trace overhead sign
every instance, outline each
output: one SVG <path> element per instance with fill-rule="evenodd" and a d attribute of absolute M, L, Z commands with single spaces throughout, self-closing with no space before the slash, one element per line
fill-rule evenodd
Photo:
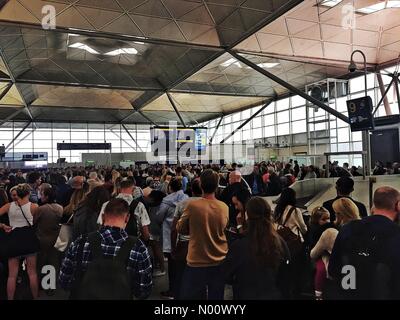
<path fill-rule="evenodd" d="M 367 96 L 347 101 L 347 106 L 349 117 L 351 129 L 352 132 L 356 131 L 373 130 L 374 128 L 374 120 L 372 112 L 373 110 L 373 105 L 371 97 Z"/>
<path fill-rule="evenodd" d="M 111 150 L 111 143 L 57 143 L 57 150 Z"/>

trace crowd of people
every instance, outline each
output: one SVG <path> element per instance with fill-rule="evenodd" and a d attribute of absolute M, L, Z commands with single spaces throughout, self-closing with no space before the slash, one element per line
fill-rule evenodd
<path fill-rule="evenodd" d="M 313 297 L 317 299 L 354 298 L 400 298 L 400 277 L 396 271 L 400 264 L 398 250 L 400 231 L 397 220 L 400 209 L 400 192 L 390 187 L 379 187 L 375 192 L 370 217 L 365 205 L 351 198 L 356 172 L 346 164 L 342 168 L 335 162 L 329 165 L 330 176 L 339 178 L 336 183 L 337 197 L 312 210 L 309 220 L 296 205 L 296 193 L 290 186 L 294 181 L 326 176 L 324 172 L 312 166 L 299 166 L 296 160 L 287 163 L 275 162 L 263 162 L 254 166 L 249 174 L 242 175 L 241 165 L 234 164 L 227 166 L 205 165 L 185 166 L 149 165 L 145 168 L 69 168 L 27 172 L 0 170 L 0 297 L 14 299 L 21 272 L 26 271 L 31 295 L 35 299 L 39 297 L 42 266 L 53 265 L 57 272 L 59 285 L 70 293 L 71 299 L 147 299 L 152 292 L 155 277 L 168 276 L 168 287 L 160 293 L 163 298 L 180 300 L 193 299 L 224 299 L 225 285 L 232 285 L 233 299 L 295 299 Z M 357 289 L 345 291 L 340 285 L 343 276 L 342 267 L 352 264 L 360 274 Z M 58 245 L 64 225 L 69 228 L 68 243 L 62 248 Z M 263 196 L 279 196 L 274 211 Z M 386 169 L 385 174 L 398 174 L 398 164 L 393 164 L 391 173 Z M 54 294 L 53 289 L 46 289 L 46 294 Z M 373 286 L 378 282 L 382 284 L 378 289 Z"/>

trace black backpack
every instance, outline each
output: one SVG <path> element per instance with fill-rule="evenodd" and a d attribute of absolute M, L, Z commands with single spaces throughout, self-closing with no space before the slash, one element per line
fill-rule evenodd
<path fill-rule="evenodd" d="M 378 234 L 372 230 L 371 224 L 364 220 L 358 220 L 351 222 L 351 237 L 344 244 L 341 267 L 348 265 L 353 266 L 355 271 L 355 289 L 350 289 L 344 290 L 341 284 L 345 274 L 339 280 L 340 295 L 339 298 L 348 300 L 393 299 L 393 294 L 394 274 L 399 270 L 394 270 L 389 257 L 385 257 L 382 252 L 388 241 L 398 233 L 397 227 L 385 233 Z"/>
<path fill-rule="evenodd" d="M 132 295 L 131 280 L 127 269 L 127 264 L 130 253 L 136 242 L 136 240 L 130 237 L 124 242 L 115 257 L 110 257 L 104 256 L 101 246 L 101 237 L 98 232 L 94 232 L 87 235 L 92 257 L 92 261 L 88 265 L 87 269 L 80 277 L 78 285 L 74 294 L 74 298 L 78 300 L 132 300 Z M 81 270 L 76 273 L 81 274 Z M 79 264 L 78 269 L 82 268 Z"/>
<path fill-rule="evenodd" d="M 128 235 L 133 237 L 138 238 L 139 234 L 138 223 L 135 214 L 134 214 L 137 207 L 140 201 L 134 199 L 131 203 L 129 207 L 130 218 L 125 228 L 125 232 L 126 231 Z"/>

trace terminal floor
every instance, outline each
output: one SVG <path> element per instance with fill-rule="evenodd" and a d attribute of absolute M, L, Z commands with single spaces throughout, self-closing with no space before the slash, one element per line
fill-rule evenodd
<path fill-rule="evenodd" d="M 167 290 L 168 286 L 168 279 L 166 274 L 165 276 L 155 277 L 153 279 L 154 284 L 152 292 L 148 300 L 162 300 L 160 292 Z M 39 300 L 68 300 L 69 293 L 61 289 L 57 289 L 53 295 L 49 296 L 43 291 L 40 292 Z M 29 299 L 29 292 L 25 285 L 20 288 L 16 298 L 19 299 L 25 299 L 23 298 Z M 225 300 L 232 300 L 232 291 L 231 286 L 225 286 Z"/>

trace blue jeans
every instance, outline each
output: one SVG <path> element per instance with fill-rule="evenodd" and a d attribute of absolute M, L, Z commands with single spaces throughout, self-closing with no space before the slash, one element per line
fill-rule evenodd
<path fill-rule="evenodd" d="M 224 290 L 225 284 L 224 277 L 221 271 L 220 266 L 208 267 L 194 267 L 186 266 L 183 277 L 181 287 L 181 293 L 180 298 L 183 300 L 224 300 Z"/>

